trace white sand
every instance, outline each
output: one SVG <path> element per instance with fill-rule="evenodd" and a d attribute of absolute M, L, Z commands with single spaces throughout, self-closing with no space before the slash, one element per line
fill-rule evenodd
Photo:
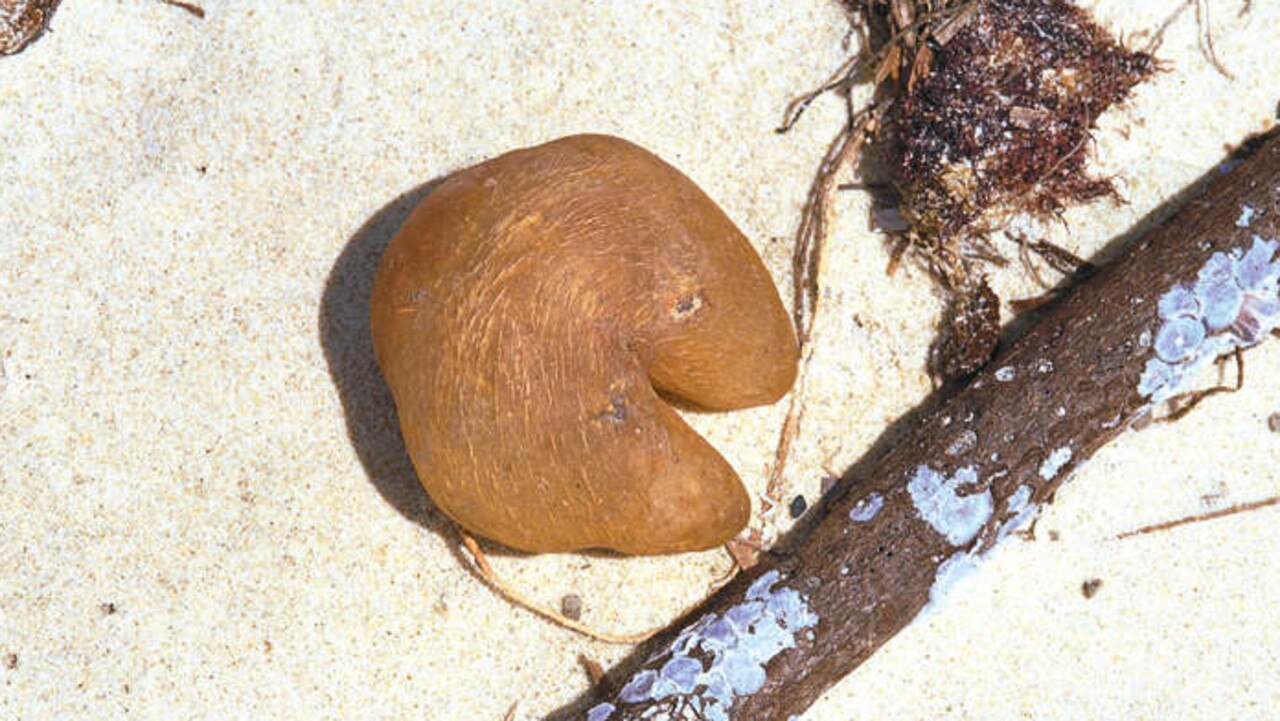
<path fill-rule="evenodd" d="M 538 718 L 589 688 L 575 656 L 583 652 L 607 664 L 626 653 L 559 630 L 493 596 L 458 561 L 455 535 L 415 490 L 391 428 L 363 334 L 362 305 L 378 251 L 402 211 L 379 211 L 420 184 L 504 150 L 583 130 L 616 133 L 646 145 L 690 174 L 757 243 L 788 298 L 789 241 L 816 162 L 841 121 L 841 104 L 824 98 L 789 136 L 772 133 L 788 98 L 821 80 L 842 58 L 843 15 L 833 0 L 605 3 L 205 2 L 207 20 L 151 0 L 66 0 L 46 37 L 0 68 L 0 718 L 407 718 L 496 720 L 518 699 L 520 719 Z M 1091 460 L 1045 514 L 1037 542 L 1013 543 L 935 614 L 909 628 L 805 715 L 807 719 L 1265 719 L 1280 705 L 1279 545 L 1276 508 L 1124 541 L 1110 540 L 1122 530 L 1280 493 L 1280 437 L 1265 427 L 1280 398 L 1280 342 L 1249 354 L 1246 391 L 1212 399 L 1184 422 L 1125 436 Z M 1222 158 L 1225 147 L 1270 126 L 1280 94 L 1280 1 L 1254 0 L 1251 14 L 1211 0 L 1217 52 L 1236 79 L 1218 76 L 1198 49 L 1192 12 L 1171 27 L 1160 54 L 1171 66 L 1103 120 L 1097 150 L 1130 202 L 1073 210 L 1053 238 L 1088 255 Z M 923 364 L 937 309 L 927 278 L 913 268 L 887 279 L 885 243 L 866 227 L 867 198 L 840 195 L 804 425 L 786 492 L 815 498 L 824 469 L 839 471 L 861 455 L 882 429 L 929 392 Z M 589 624 L 621 631 L 661 625 L 700 597 L 728 560 L 719 552 L 673 558 L 499 557 L 494 562 L 512 583 L 552 606 L 566 592 L 581 594 Z M 785 408 L 692 419 L 759 492 Z M 1173 1 L 1095 4 L 1104 24 L 1138 43 L 1177 5 Z M 1013 269 L 993 276 L 1005 298 L 1037 292 Z M 1093 576 L 1105 582 L 1091 601 L 1079 589 Z"/>

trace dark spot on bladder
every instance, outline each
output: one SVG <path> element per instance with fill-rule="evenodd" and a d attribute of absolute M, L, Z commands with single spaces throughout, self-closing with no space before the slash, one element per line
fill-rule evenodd
<path fill-rule="evenodd" d="M 8 670 L 16 670 L 19 665 L 19 656 L 15 653 L 8 653 L 5 658 L 5 665 Z"/>
<path fill-rule="evenodd" d="M 1268 429 L 1274 433 L 1280 433 L 1280 412 L 1275 412 L 1270 415 L 1267 420 Z"/>
<path fill-rule="evenodd" d="M 628 410 L 625 398 L 621 393 L 613 393 L 610 397 L 610 405 L 608 409 L 596 415 L 599 420 L 605 420 L 620 424 L 626 421 L 628 416 Z"/>
<path fill-rule="evenodd" d="M 693 315 L 704 306 L 704 302 L 700 293 L 695 293 L 679 300 L 673 308 L 670 315 L 675 320 L 685 320 Z"/>
<path fill-rule="evenodd" d="M 104 602 L 99 605 L 99 609 L 103 615 L 113 615 L 118 611 L 116 604 L 113 602 Z"/>

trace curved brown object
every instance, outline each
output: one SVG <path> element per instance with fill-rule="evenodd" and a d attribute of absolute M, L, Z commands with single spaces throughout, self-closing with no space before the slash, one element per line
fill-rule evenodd
<path fill-rule="evenodd" d="M 404 438 L 420 480 L 438 506 L 466 529 L 518 549 L 539 552 L 607 548 L 629 553 L 664 553 L 710 548 L 733 537 L 749 520 L 749 500 L 733 468 L 656 393 L 654 388 L 707 409 L 724 410 L 771 403 L 786 393 L 796 376 L 798 352 L 791 324 L 766 269 L 742 233 L 690 179 L 651 153 L 617 137 L 583 135 L 509 153 L 451 175 L 412 212 L 384 254 L 373 288 L 371 322 L 375 353 L 395 399 Z"/>

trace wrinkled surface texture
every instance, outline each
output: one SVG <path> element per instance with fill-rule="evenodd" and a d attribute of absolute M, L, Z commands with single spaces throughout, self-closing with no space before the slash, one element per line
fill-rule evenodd
<path fill-rule="evenodd" d="M 525 551 L 556 551 L 601 547 L 632 553 L 661 553 L 707 548 L 725 542 L 745 526 L 750 502 L 734 470 L 655 392 L 656 388 L 706 409 L 723 410 L 770 403 L 785 393 L 795 378 L 797 350 L 788 318 L 758 255 L 725 214 L 683 174 L 632 143 L 605 136 L 574 136 L 502 156 L 452 175 L 415 210 L 387 249 L 374 285 L 371 324 L 377 356 L 395 398 L 404 437 L 420 479 L 439 507 L 469 530 Z"/>

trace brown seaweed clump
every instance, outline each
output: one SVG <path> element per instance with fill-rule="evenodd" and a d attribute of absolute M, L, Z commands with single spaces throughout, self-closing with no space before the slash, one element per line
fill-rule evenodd
<path fill-rule="evenodd" d="M 899 53 L 905 71 L 894 73 L 900 94 L 890 116 L 893 165 L 906 224 L 905 245 L 919 252 L 951 296 L 951 304 L 933 352 L 933 370 L 944 379 L 961 378 L 986 364 L 998 340 L 998 299 L 975 268 L 998 256 L 987 236 L 1006 225 L 1012 216 L 1025 213 L 1041 219 L 1059 215 L 1067 205 L 1115 195 L 1110 179 L 1091 177 L 1085 170 L 1085 150 L 1098 116 L 1121 100 L 1156 67 L 1150 55 L 1125 49 L 1081 10 L 1063 0 L 982 0 L 957 5 L 925 35 L 892 35 L 916 43 L 915 53 Z M 896 20 L 916 13 L 893 13 L 891 2 L 882 27 L 896 27 Z"/>
<path fill-rule="evenodd" d="M 927 45 L 928 71 L 910 73 L 891 122 L 902 213 L 910 228 L 903 237 L 909 247 L 922 251 L 931 270 L 954 296 L 933 354 L 934 372 L 945 379 L 959 378 L 981 367 L 994 350 L 998 337 L 998 301 L 974 268 L 993 255 L 986 238 L 1019 212 L 1043 219 L 1060 214 L 1068 205 L 1116 194 L 1110 180 L 1087 174 L 1085 148 L 1099 114 L 1121 100 L 1154 69 L 1151 55 L 1127 50 L 1091 21 L 1085 11 L 1062 0 L 984 0 L 953 22 L 948 42 Z"/>
<path fill-rule="evenodd" d="M 1109 179 L 1090 177 L 1085 171 L 1085 147 L 1099 114 L 1120 100 L 1154 68 L 1150 55 L 1125 49 L 1091 21 L 1084 11 L 1061 0 L 987 0 L 977 3 L 966 24 L 945 44 L 932 51 L 931 70 L 909 87 L 899 102 L 893 128 L 901 152 L 897 170 L 912 242 L 928 250 L 942 277 L 952 286 L 969 283 L 964 259 L 972 254 L 969 242 L 1002 225 L 1011 215 L 1024 212 L 1041 218 L 1058 214 L 1070 203 L 1089 201 L 1115 192 Z"/>
<path fill-rule="evenodd" d="M 823 243 L 824 196 L 840 166 L 869 138 L 890 172 L 888 181 L 902 219 L 887 225 L 899 248 L 927 265 L 948 296 L 948 308 L 933 354 L 933 372 L 946 381 L 979 369 L 996 349 L 999 302 L 981 275 L 987 264 L 1004 260 L 989 238 L 1021 213 L 1041 220 L 1058 216 L 1068 205 L 1116 194 L 1109 180 L 1090 176 L 1085 169 L 1087 145 L 1097 118 L 1156 69 L 1152 55 L 1127 49 L 1092 21 L 1087 12 L 1063 0 L 843 0 L 854 26 L 864 37 L 861 49 L 822 86 L 791 103 L 781 130 L 786 131 L 815 97 L 830 90 L 848 96 L 853 87 L 868 82 L 876 88 L 873 101 L 860 108 L 850 105 L 850 119 L 820 167 L 797 239 L 797 317 L 811 323 L 815 260 Z M 1038 252 L 1057 269 L 1068 254 L 1042 240 L 1024 239 L 1021 253 Z"/>

